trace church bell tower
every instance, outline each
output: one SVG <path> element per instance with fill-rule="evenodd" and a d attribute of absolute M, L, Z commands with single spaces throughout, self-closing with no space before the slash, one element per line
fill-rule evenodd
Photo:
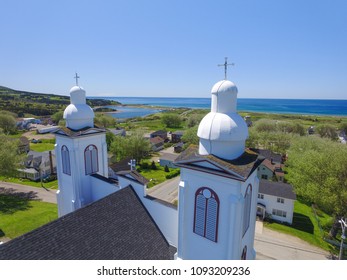
<path fill-rule="evenodd" d="M 181 179 L 179 187 L 178 224 L 178 246 L 177 259 L 255 259 L 254 241 L 257 199 L 259 182 L 256 170 L 260 163 L 257 154 L 245 149 L 245 142 L 248 136 L 248 129 L 244 120 L 236 113 L 237 99 L 237 88 L 234 83 L 224 79 L 213 86 L 211 94 L 211 111 L 202 120 L 198 128 L 199 146 L 191 146 L 177 158 L 175 164 L 181 167 Z M 225 68 L 229 65 L 225 62 Z"/>
<path fill-rule="evenodd" d="M 86 93 L 84 89 L 78 85 L 77 74 L 76 75 L 76 86 L 72 87 L 70 91 L 70 99 L 71 103 L 66 108 L 63 116 L 66 122 L 66 127 L 58 129 L 55 133 L 56 137 L 55 149 L 57 164 L 58 188 L 57 194 L 58 208 L 58 214 L 61 216 L 80 208 L 93 201 L 93 194 L 91 181 L 93 174 L 99 174 L 108 178 L 107 150 L 105 130 L 94 126 L 94 113 L 92 109 L 86 102 Z"/>

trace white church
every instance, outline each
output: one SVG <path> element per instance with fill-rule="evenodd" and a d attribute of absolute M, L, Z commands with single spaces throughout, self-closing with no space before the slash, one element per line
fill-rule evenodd
<path fill-rule="evenodd" d="M 8 242 L 0 246 L 0 259 L 79 259 L 83 260 L 110 259 L 176 259 L 189 260 L 207 259 L 220 260 L 224 259 L 237 260 L 244 259 L 251 260 L 255 259 L 254 240 L 259 181 L 257 175 L 257 168 L 261 162 L 257 154 L 245 148 L 245 142 L 248 135 L 248 129 L 244 120 L 236 113 L 237 101 L 237 87 L 231 82 L 225 79 L 215 84 L 212 89 L 211 112 L 204 117 L 199 126 L 198 133 L 200 140 L 199 146 L 191 146 L 178 157 L 175 163 L 181 170 L 179 189 L 178 207 L 162 201 L 146 194 L 146 181 L 140 174 L 133 170 L 118 172 L 110 178 L 109 173 L 105 130 L 94 126 L 94 112 L 86 103 L 86 93 L 82 87 L 75 86 L 70 90 L 71 104 L 63 111 L 67 126 L 56 131 L 56 143 L 55 148 L 59 189 L 57 195 L 59 218 L 35 230 Z"/>

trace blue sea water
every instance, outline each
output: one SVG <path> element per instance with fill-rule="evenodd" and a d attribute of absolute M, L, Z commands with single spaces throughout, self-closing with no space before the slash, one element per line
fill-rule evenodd
<path fill-rule="evenodd" d="M 347 116 L 347 100 L 330 100 L 300 99 L 251 99 L 239 98 L 237 107 L 238 111 L 273 113 L 283 113 L 308 115 Z M 180 107 L 209 109 L 211 105 L 211 98 L 173 98 L 141 97 L 101 97 L 104 99 L 117 101 L 125 105 L 137 105 L 137 104 L 153 106 L 172 107 L 176 108 Z M 115 117 L 122 118 L 127 118 L 130 116 L 120 116 L 122 112 L 135 116 L 143 116 L 157 112 L 159 110 L 143 108 L 129 108 L 119 107 L 120 113 L 115 114 Z"/>

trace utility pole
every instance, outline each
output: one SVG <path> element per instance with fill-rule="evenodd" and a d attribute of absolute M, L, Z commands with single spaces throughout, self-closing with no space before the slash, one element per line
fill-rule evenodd
<path fill-rule="evenodd" d="M 345 230 L 347 226 L 346 220 L 345 222 L 342 217 L 339 221 L 339 222 L 341 225 L 342 231 L 341 236 L 341 240 L 339 256 L 339 260 L 342 260 L 343 255 L 343 251 L 344 239 L 346 239 L 345 232 Z"/>

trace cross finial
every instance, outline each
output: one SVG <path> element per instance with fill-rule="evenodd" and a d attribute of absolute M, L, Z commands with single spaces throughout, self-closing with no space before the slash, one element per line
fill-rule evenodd
<path fill-rule="evenodd" d="M 129 163 L 127 164 L 130 165 L 131 171 L 136 170 L 136 160 L 135 159 L 131 159 Z"/>
<path fill-rule="evenodd" d="M 78 86 L 78 79 L 80 78 L 77 73 L 76 71 L 74 79 L 75 77 L 76 80 L 76 86 Z"/>
<path fill-rule="evenodd" d="M 230 66 L 234 66 L 235 64 L 234 63 L 228 64 L 227 61 L 228 57 L 225 57 L 225 63 L 223 64 L 218 64 L 218 66 L 224 66 L 225 74 L 225 80 L 227 80 L 227 68 L 230 64 Z"/>

